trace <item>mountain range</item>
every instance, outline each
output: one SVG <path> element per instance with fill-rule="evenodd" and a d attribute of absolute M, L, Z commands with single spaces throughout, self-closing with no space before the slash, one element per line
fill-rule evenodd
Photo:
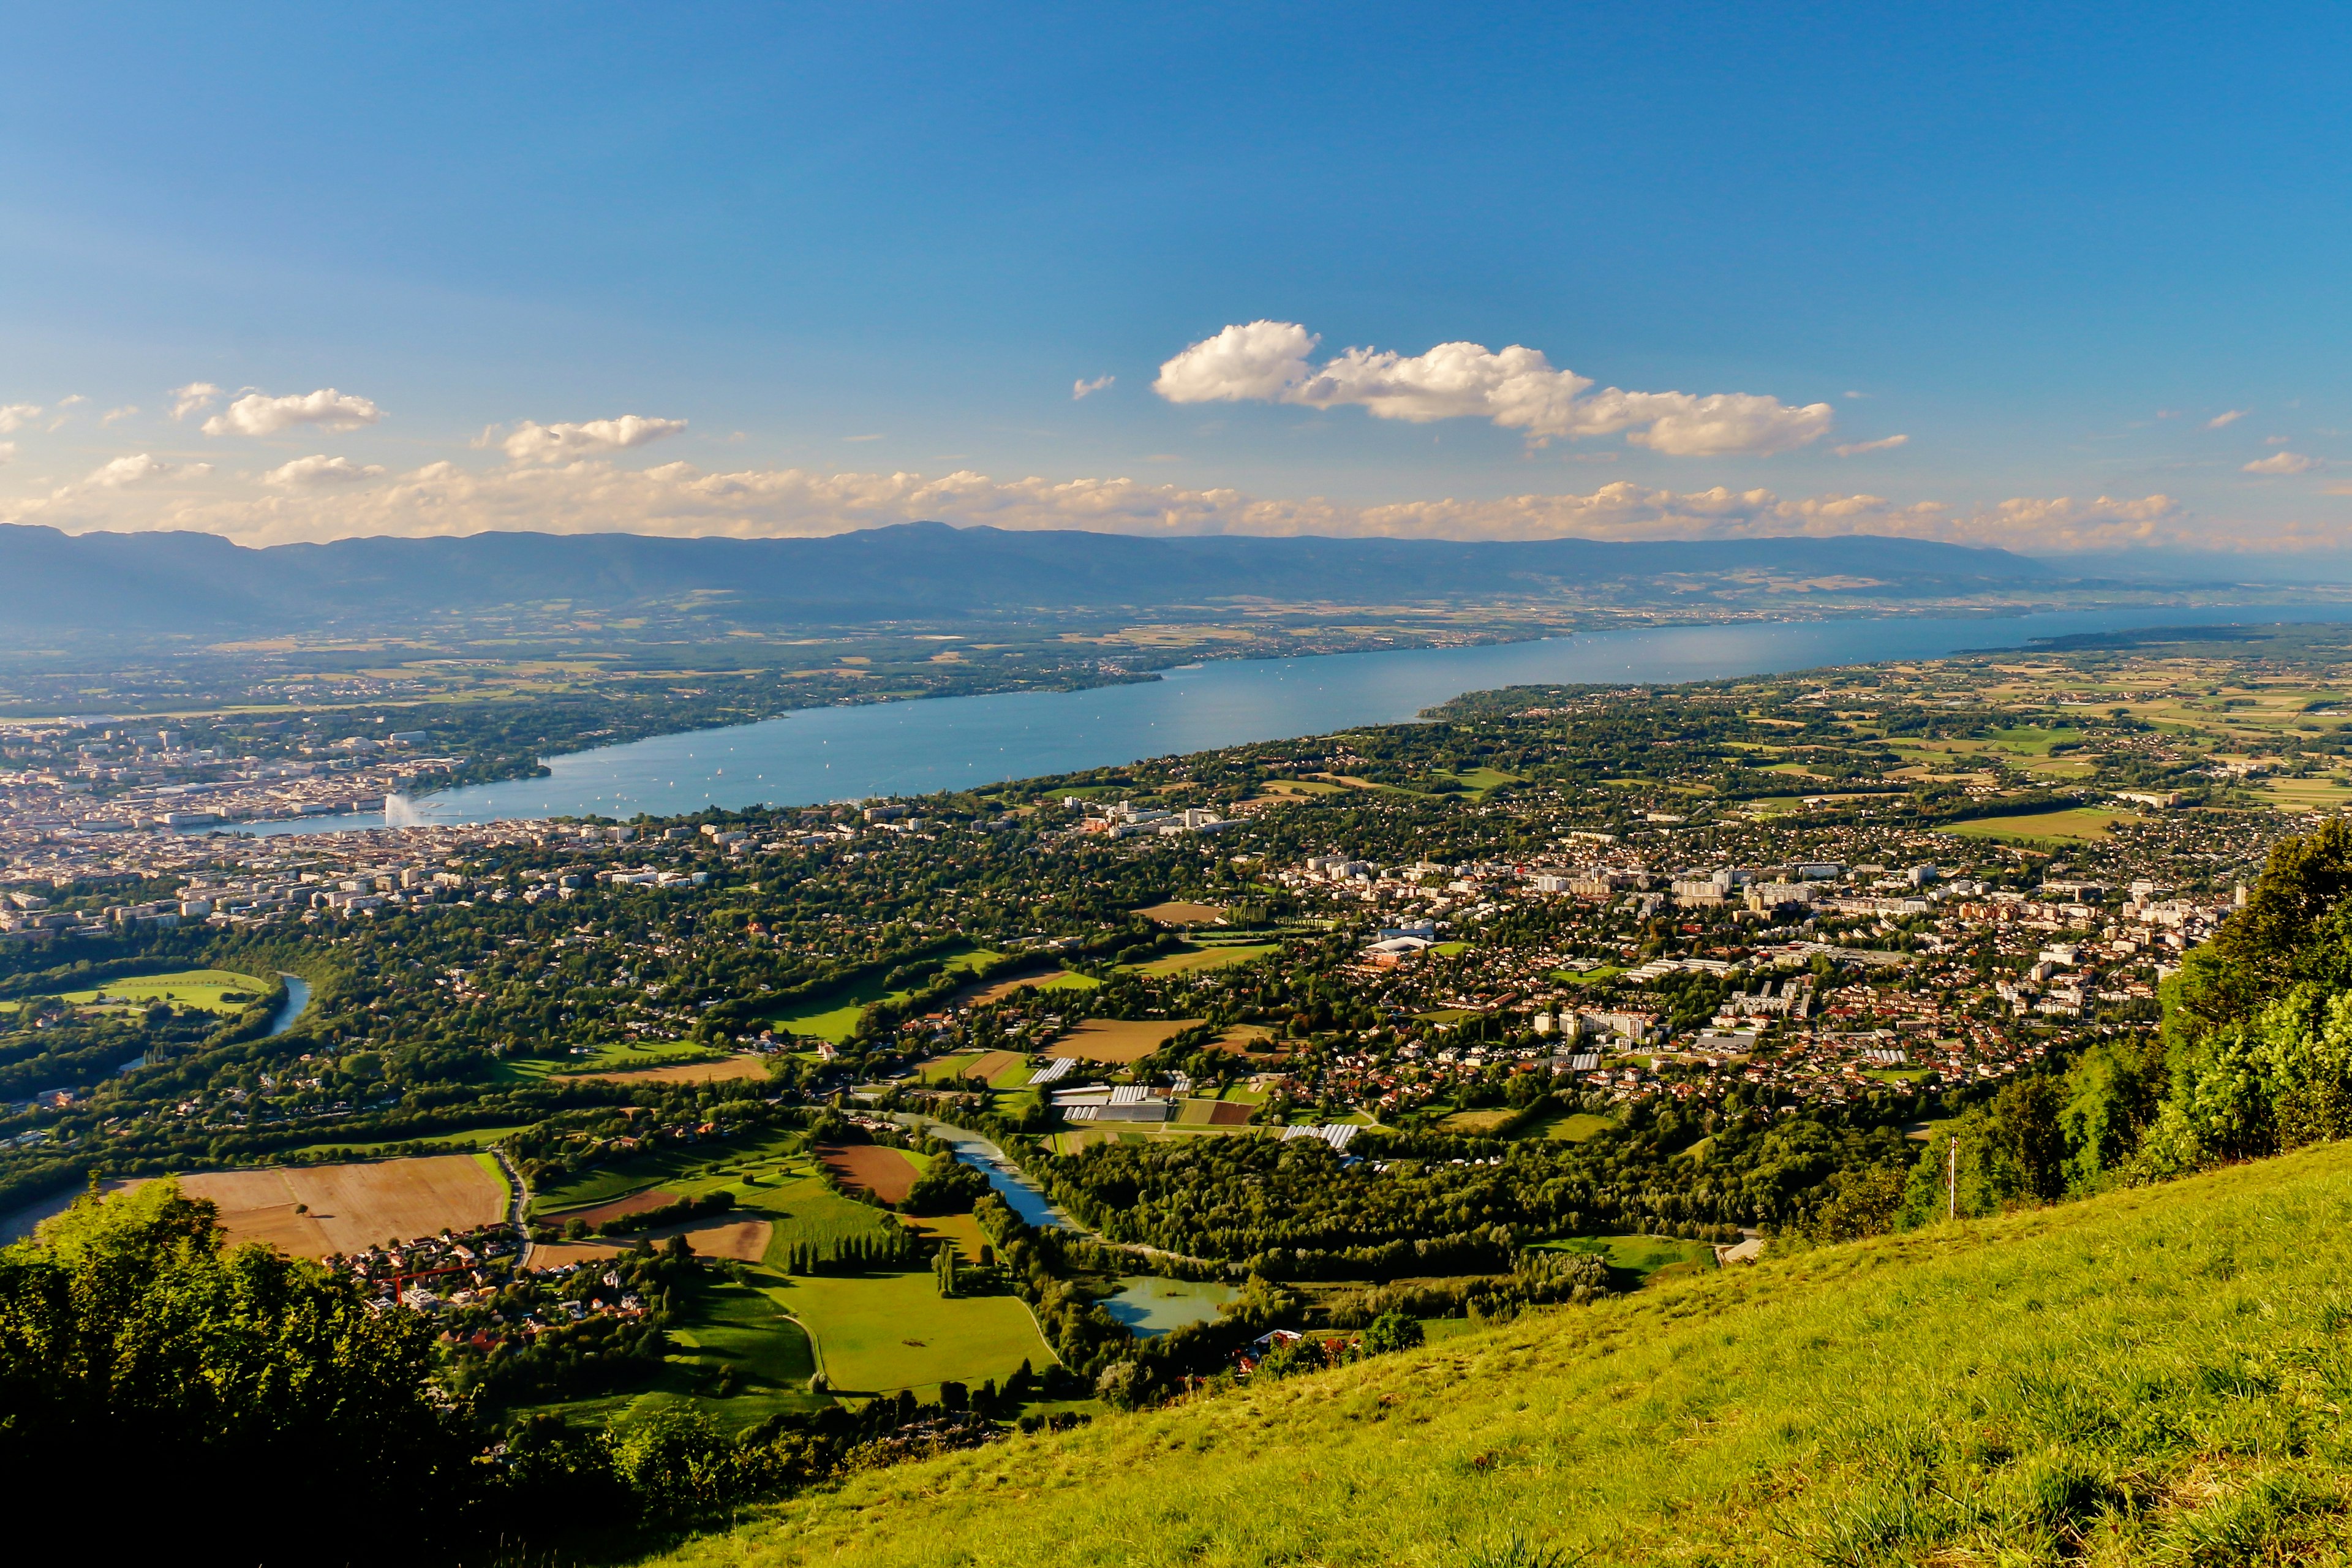
<path fill-rule="evenodd" d="M 559 605 L 581 614 L 689 606 L 738 624 L 852 626 L 1153 611 L 1247 601 L 1376 605 L 1570 596 L 1581 603 L 1684 600 L 1696 592 L 1807 583 L 1814 597 L 1934 598 L 2068 585 L 2078 579 L 2008 551 L 1869 536 L 1647 542 L 1465 542 L 1372 538 L 1142 537 L 1081 531 L 1018 531 L 917 521 L 808 540 L 489 532 L 463 537 L 356 539 L 254 548 L 196 532 L 67 533 L 43 526 L 0 525 L 0 628 L 16 631 L 135 629 L 163 636 L 252 634 Z"/>

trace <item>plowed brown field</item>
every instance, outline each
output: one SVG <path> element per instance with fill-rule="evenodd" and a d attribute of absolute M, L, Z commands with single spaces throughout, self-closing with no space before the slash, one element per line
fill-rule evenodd
<path fill-rule="evenodd" d="M 861 1188 L 884 1202 L 896 1203 L 907 1197 L 919 1175 L 914 1163 L 897 1149 L 877 1144 L 820 1145 L 816 1155 L 845 1185 Z"/>
<path fill-rule="evenodd" d="M 1154 1053 L 1172 1037 L 1202 1022 L 1199 1019 L 1092 1020 L 1078 1024 L 1066 1037 L 1054 1043 L 1043 1053 L 1050 1058 L 1070 1058 L 1111 1065 L 1129 1065 Z"/>

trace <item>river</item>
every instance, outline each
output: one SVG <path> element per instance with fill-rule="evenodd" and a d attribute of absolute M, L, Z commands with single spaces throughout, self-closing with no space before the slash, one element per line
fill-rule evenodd
<path fill-rule="evenodd" d="M 463 824 L 521 817 L 685 814 L 711 805 L 798 805 L 958 788 L 1413 718 L 1425 708 L 1467 691 L 1538 682 L 1664 683 L 2018 647 L 2035 637 L 2158 626 L 2343 621 L 2352 606 L 2100 609 L 1998 617 L 1846 619 L 1638 628 L 1475 647 L 1401 650 L 1268 660 L 1223 660 L 1177 668 L 1154 681 L 1074 692 L 1024 692 L 803 710 L 754 724 L 675 734 L 551 758 L 549 777 L 464 787 L 404 805 L 403 822 Z M 384 826 L 380 812 L 244 825 L 253 834 L 311 833 Z"/>

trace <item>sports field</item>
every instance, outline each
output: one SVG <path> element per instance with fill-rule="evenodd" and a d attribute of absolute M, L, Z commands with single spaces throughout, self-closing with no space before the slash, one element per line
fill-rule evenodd
<path fill-rule="evenodd" d="M 215 1202 L 230 1243 L 262 1242 L 298 1257 L 315 1258 L 353 1252 L 372 1246 L 498 1223 L 505 1215 L 509 1190 L 492 1156 L 457 1154 L 348 1164 L 201 1173 L 178 1177 L 184 1194 Z"/>
<path fill-rule="evenodd" d="M 1003 1380 L 1026 1360 L 1035 1369 L 1055 1362 L 1024 1304 L 1011 1295 L 942 1299 L 928 1268 L 919 1272 L 798 1277 L 766 1292 L 810 1331 L 822 1369 L 839 1393 L 865 1394 L 910 1388 L 932 1392 L 946 1379 L 973 1384 L 989 1378 Z"/>
<path fill-rule="evenodd" d="M 1092 1019 L 1078 1024 L 1069 1034 L 1045 1049 L 1044 1054 L 1050 1058 L 1073 1058 L 1113 1065 L 1129 1065 L 1150 1055 L 1178 1034 L 1201 1023 L 1202 1019 L 1181 1019 L 1108 1020 Z"/>

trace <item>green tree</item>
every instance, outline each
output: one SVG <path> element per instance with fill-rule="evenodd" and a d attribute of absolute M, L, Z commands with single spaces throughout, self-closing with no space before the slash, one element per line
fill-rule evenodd
<path fill-rule="evenodd" d="M 429 1391 L 433 1332 L 421 1316 L 372 1311 L 353 1283 L 257 1246 L 225 1251 L 212 1205 L 186 1199 L 168 1178 L 114 1197 L 88 1196 L 42 1226 L 36 1240 L 0 1252 L 0 1474 L 65 1516 L 107 1521 L 110 1551 L 197 1561 L 313 1562 L 323 1540 L 352 1562 L 412 1556 L 420 1546 L 464 1534 L 480 1489 L 473 1460 L 478 1446 L 458 1412 Z M 300 1485 L 273 1489 L 266 1531 L 190 1529 L 257 1476 L 300 1476 Z M 123 1456 L 139 1455 L 138 1507 L 121 1506 Z"/>

